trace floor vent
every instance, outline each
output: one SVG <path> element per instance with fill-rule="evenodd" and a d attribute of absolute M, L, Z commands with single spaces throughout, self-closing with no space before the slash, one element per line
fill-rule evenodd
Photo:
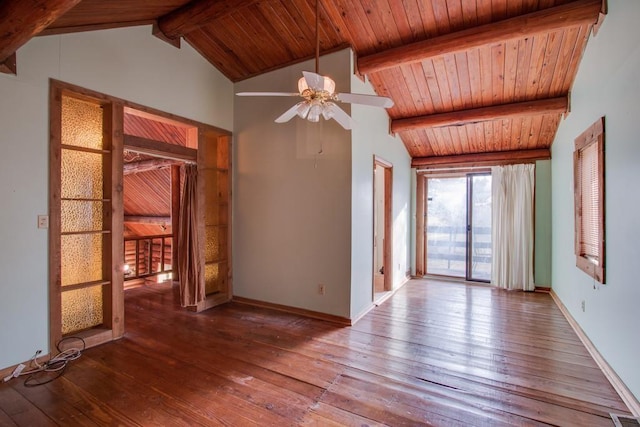
<path fill-rule="evenodd" d="M 611 413 L 611 416 L 616 427 L 640 427 L 640 417 L 636 417 L 624 415 L 615 414 Z"/>

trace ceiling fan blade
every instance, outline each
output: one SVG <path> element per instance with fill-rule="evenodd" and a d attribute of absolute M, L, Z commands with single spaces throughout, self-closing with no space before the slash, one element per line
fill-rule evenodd
<path fill-rule="evenodd" d="M 240 92 L 235 94 L 238 96 L 284 96 L 282 97 L 291 96 L 297 96 L 301 95 L 299 93 L 277 92 Z"/>
<path fill-rule="evenodd" d="M 298 103 L 293 106 L 282 114 L 282 115 L 275 119 L 276 124 L 277 123 L 284 123 L 290 120 L 295 116 L 296 116 L 299 105 L 304 103 L 304 101 L 299 103 Z"/>
<path fill-rule="evenodd" d="M 348 130 L 352 129 L 353 123 L 353 119 L 343 110 L 337 105 L 332 103 L 328 103 L 325 108 L 329 109 L 332 114 L 332 118 L 337 122 L 344 128 Z"/>
<path fill-rule="evenodd" d="M 390 98 L 372 95 L 359 94 L 345 93 L 340 93 L 335 95 L 338 101 L 342 102 L 359 104 L 373 106 L 378 107 L 389 108 L 393 106 L 394 102 Z"/>
<path fill-rule="evenodd" d="M 322 90 L 324 87 L 324 77 L 318 74 L 312 72 L 302 71 L 303 75 L 309 88 L 316 90 Z"/>

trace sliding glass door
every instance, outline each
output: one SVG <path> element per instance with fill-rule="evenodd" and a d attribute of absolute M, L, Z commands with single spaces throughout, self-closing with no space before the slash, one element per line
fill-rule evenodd
<path fill-rule="evenodd" d="M 429 274 L 463 278 L 467 280 L 490 281 L 491 277 L 491 175 L 487 173 L 475 173 L 450 176 L 427 177 L 426 194 L 426 273 Z"/>

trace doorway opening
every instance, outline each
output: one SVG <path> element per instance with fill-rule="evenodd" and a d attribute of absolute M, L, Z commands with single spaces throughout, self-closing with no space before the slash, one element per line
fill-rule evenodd
<path fill-rule="evenodd" d="M 380 158 L 374 156 L 373 179 L 373 191 L 374 195 L 373 216 L 373 300 L 378 301 L 383 298 L 391 292 L 393 285 L 393 274 L 391 252 L 392 246 L 392 165 Z"/>
<path fill-rule="evenodd" d="M 197 127 L 131 108 L 124 108 L 124 116 L 123 195 L 124 249 L 124 289 L 157 283 L 177 281 L 177 249 L 180 210 L 181 188 L 184 178 L 182 165 L 196 162 L 197 136 Z M 184 147 L 195 151 L 187 151 L 178 156 L 170 151 L 171 146 Z"/>
<path fill-rule="evenodd" d="M 425 177 L 424 194 L 425 205 L 424 250 L 426 274 L 431 275 L 454 277 L 470 281 L 490 282 L 492 257 L 491 238 L 491 172 L 475 172 L 450 175 L 434 175 Z"/>
<path fill-rule="evenodd" d="M 181 302 L 182 307 L 199 312 L 231 300 L 231 218 L 230 211 L 231 133 L 222 129 L 176 116 L 66 83 L 52 80 L 50 94 L 49 289 L 50 346 L 54 349 L 63 337 L 72 335 L 83 339 L 87 348 L 122 337 L 124 333 L 124 294 L 125 268 L 125 220 L 129 227 L 155 227 L 167 234 L 145 231 L 146 248 L 141 255 L 134 251 L 132 263 L 139 276 L 145 261 L 144 274 L 165 274 L 176 266 L 175 257 L 197 273 L 180 283 L 180 291 L 196 289 L 201 292 L 196 299 Z M 175 189 L 169 197 L 170 213 L 153 211 L 150 204 L 125 218 L 123 195 L 125 168 L 136 168 L 139 173 L 144 166 L 155 173 L 162 169 L 171 183 L 166 187 Z M 194 163 L 189 166 L 193 192 L 187 214 L 176 215 L 180 191 L 180 162 Z M 184 238 L 184 250 L 176 250 L 177 217 L 186 218 L 194 238 Z M 172 191 L 152 182 L 147 193 L 140 192 L 139 202 L 145 202 L 151 193 Z M 193 147 L 172 143 L 177 138 L 174 131 L 182 134 Z M 124 164 L 124 150 L 139 158 Z M 136 127 L 124 120 L 140 121 Z"/>

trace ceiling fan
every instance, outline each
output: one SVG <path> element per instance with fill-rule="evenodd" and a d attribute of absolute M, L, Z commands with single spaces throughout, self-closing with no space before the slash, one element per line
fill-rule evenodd
<path fill-rule="evenodd" d="M 237 96 L 298 96 L 304 99 L 275 119 L 275 123 L 284 123 L 296 116 L 317 123 L 321 117 L 327 120 L 333 119 L 346 129 L 353 129 L 353 119 L 335 103 L 337 102 L 350 103 L 386 108 L 392 107 L 394 103 L 390 98 L 372 95 L 345 93 L 335 93 L 335 83 L 330 77 L 320 75 L 318 71 L 319 67 L 319 34 L 318 29 L 319 23 L 318 4 L 319 0 L 316 0 L 315 9 L 316 26 L 315 31 L 316 39 L 315 72 L 302 71 L 303 77 L 298 80 L 298 93 L 284 92 L 238 92 Z"/>

